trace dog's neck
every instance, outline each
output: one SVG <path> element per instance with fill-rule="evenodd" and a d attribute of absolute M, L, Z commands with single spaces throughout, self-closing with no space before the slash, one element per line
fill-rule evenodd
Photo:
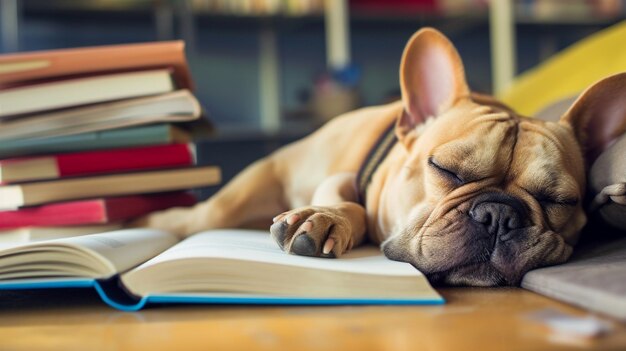
<path fill-rule="evenodd" d="M 357 176 L 357 188 L 360 198 L 367 211 L 369 236 L 374 243 L 379 244 L 392 234 L 398 225 L 397 216 L 391 215 L 394 211 L 393 196 L 389 197 L 388 179 L 397 177 L 408 155 L 406 148 L 398 141 L 395 131 L 395 125 L 397 121 L 397 116 L 401 114 L 403 110 L 402 102 L 396 102 L 386 117 L 388 127 L 382 128 L 375 143 L 371 145 L 368 155 L 364 160 Z"/>
<path fill-rule="evenodd" d="M 367 189 L 372 179 L 373 175 L 393 147 L 398 141 L 394 131 L 395 123 L 394 120 L 384 131 L 370 150 L 365 160 L 361 166 L 357 175 L 357 185 L 356 183 L 360 203 L 365 206 L 367 195 Z"/>

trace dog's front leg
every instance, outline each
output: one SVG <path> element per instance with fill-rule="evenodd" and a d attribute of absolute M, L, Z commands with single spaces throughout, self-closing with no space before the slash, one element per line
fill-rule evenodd
<path fill-rule="evenodd" d="M 366 230 L 366 213 L 364 207 L 357 203 L 356 177 L 355 173 L 341 173 L 328 178 L 317 187 L 313 196 L 312 205 L 299 208 L 282 213 L 274 218 L 274 223 L 270 229 L 273 237 L 284 250 L 290 253 L 308 256 L 337 257 L 363 241 Z"/>
<path fill-rule="evenodd" d="M 180 237 L 185 237 L 204 230 L 219 228 L 230 228 L 239 227 L 262 220 L 265 224 L 276 213 L 288 208 L 284 203 L 284 198 L 281 181 L 276 174 L 274 158 L 268 157 L 255 162 L 240 173 L 211 198 L 190 208 L 174 208 L 153 213 L 137 220 L 128 225 L 134 227 L 149 227 L 168 231 Z"/>

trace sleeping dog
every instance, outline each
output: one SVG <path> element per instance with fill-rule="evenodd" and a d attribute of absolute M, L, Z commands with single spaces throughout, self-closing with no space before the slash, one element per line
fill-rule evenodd
<path fill-rule="evenodd" d="M 379 245 L 389 259 L 408 262 L 427 275 L 432 282 L 441 284 L 485 286 L 518 284 L 524 273 L 533 268 L 566 262 L 586 220 L 582 202 L 585 191 L 585 148 L 592 153 L 607 145 L 614 133 L 594 133 L 588 126 L 601 124 L 615 100 L 624 100 L 626 75 L 611 76 L 589 88 L 556 123 L 521 116 L 492 98 L 470 92 L 459 55 L 449 40 L 436 30 L 427 28 L 416 32 L 406 45 L 400 67 L 401 100 L 384 106 L 365 108 L 339 116 L 311 135 L 281 149 L 249 166 L 211 198 L 189 209 L 177 208 L 155 213 L 139 220 L 135 225 L 164 229 L 184 237 L 205 229 L 244 226 L 250 223 L 273 219 L 270 231 L 279 246 L 290 254 L 336 258 L 367 239 Z"/>

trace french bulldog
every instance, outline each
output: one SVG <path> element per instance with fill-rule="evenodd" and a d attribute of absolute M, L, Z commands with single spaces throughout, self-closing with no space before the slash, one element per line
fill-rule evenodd
<path fill-rule="evenodd" d="M 614 101 L 625 100 L 626 74 L 612 76 L 590 87 L 557 122 L 549 122 L 521 116 L 493 98 L 470 92 L 464 76 L 464 68 L 456 49 L 444 35 L 427 27 L 416 32 L 406 45 L 400 65 L 401 100 L 387 105 L 360 109 L 337 117 L 312 134 L 252 164 L 209 199 L 191 208 L 177 208 L 155 213 L 139 220 L 135 225 L 165 229 L 183 237 L 210 228 L 242 227 L 274 218 L 269 231 L 281 249 L 292 254 L 325 257 L 337 257 L 367 240 L 379 244 L 387 258 L 411 263 L 436 284 L 484 286 L 517 285 L 526 271 L 537 267 L 561 263 L 568 259 L 586 221 L 583 205 L 586 165 L 584 149 L 594 152 L 609 144 L 615 132 L 590 134 L 589 125 L 599 125 L 614 112 Z M 369 177 L 365 182 L 358 180 L 359 172 L 369 155 L 382 153 L 372 149 L 388 130 L 391 141 L 377 164 L 369 166 Z"/>

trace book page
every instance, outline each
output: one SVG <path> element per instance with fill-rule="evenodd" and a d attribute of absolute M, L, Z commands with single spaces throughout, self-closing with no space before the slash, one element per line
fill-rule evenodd
<path fill-rule="evenodd" d="M 217 258 L 259 262 L 352 273 L 360 273 L 372 275 L 399 276 L 421 276 L 422 274 L 409 264 L 390 260 L 385 257 L 377 246 L 363 247 L 357 248 L 337 259 L 320 258 L 291 255 L 282 251 L 270 236 L 269 232 L 237 229 L 225 229 L 203 232 L 188 238 L 137 268 L 139 270 L 161 263 L 180 259 L 199 258 Z"/>
<path fill-rule="evenodd" d="M 139 228 L 121 230 L 95 234 L 51 240 L 3 248 L 0 252 L 0 269 L 6 273 L 10 273 L 9 269 L 15 267 L 26 274 L 25 267 L 42 267 L 46 265 L 58 267 L 71 263 L 91 266 L 94 259 L 117 272 L 123 272 L 155 256 L 175 244 L 178 240 L 175 236 L 166 232 L 157 230 Z M 65 271 L 60 270 L 58 275 Z"/>
<path fill-rule="evenodd" d="M 178 242 L 178 239 L 172 234 L 159 230 L 144 228 L 137 228 L 135 229 L 128 229 L 56 240 L 58 242 L 64 241 L 70 244 L 86 248 L 96 252 L 111 262 L 118 272 L 123 272 L 157 255 Z"/>

